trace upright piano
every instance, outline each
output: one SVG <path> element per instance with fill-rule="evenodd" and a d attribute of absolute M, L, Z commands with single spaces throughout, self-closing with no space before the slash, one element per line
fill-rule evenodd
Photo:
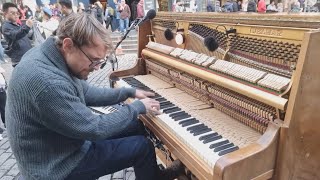
<path fill-rule="evenodd" d="M 162 114 L 158 115 L 149 113 L 140 117 L 158 146 L 157 154 L 163 162 L 168 163 L 173 159 L 180 159 L 186 168 L 186 176 L 204 180 L 222 179 L 235 180 L 260 179 L 320 179 L 320 112 L 320 30 L 320 14 L 267 14 L 171 13 L 160 12 L 151 22 L 147 22 L 139 28 L 138 57 L 136 65 L 130 69 L 113 72 L 109 77 L 115 87 L 134 87 L 156 92 L 155 100 L 159 100 Z M 215 40 L 220 46 L 214 52 L 209 47 Z"/>

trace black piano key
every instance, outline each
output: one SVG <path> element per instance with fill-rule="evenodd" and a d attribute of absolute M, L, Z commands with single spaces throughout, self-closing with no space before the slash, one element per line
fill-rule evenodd
<path fill-rule="evenodd" d="M 190 131 L 197 128 L 205 126 L 204 124 L 200 124 L 195 126 L 189 127 L 188 126 L 187 130 Z"/>
<path fill-rule="evenodd" d="M 148 87 L 146 86 L 141 83 L 134 82 L 130 81 L 126 82 L 130 85 L 137 87 Z"/>
<path fill-rule="evenodd" d="M 192 134 L 196 132 L 201 131 L 204 129 L 208 129 L 208 127 L 207 126 L 204 126 L 200 127 L 190 130 L 190 134 L 191 132 Z"/>
<path fill-rule="evenodd" d="M 175 106 L 173 107 L 171 107 L 163 109 L 163 111 L 168 110 L 175 108 L 178 108 Z"/>
<path fill-rule="evenodd" d="M 124 77 L 126 78 L 122 78 L 122 80 L 127 81 L 136 80 L 132 77 Z"/>
<path fill-rule="evenodd" d="M 214 151 L 214 152 L 218 152 L 226 149 L 234 146 L 234 144 L 233 143 L 230 143 L 223 145 L 215 148 Z"/>
<path fill-rule="evenodd" d="M 217 140 L 222 138 L 222 136 L 217 134 L 218 135 L 208 138 L 206 138 L 203 142 L 203 144 L 206 144 Z M 213 148 L 208 147 L 211 149 Z"/>
<path fill-rule="evenodd" d="M 128 82 L 127 81 L 128 84 L 135 87 L 144 88 L 149 88 L 150 90 L 150 88 L 140 83 Z"/>
<path fill-rule="evenodd" d="M 198 131 L 207 127 L 208 126 L 206 126 L 203 124 L 197 127 L 193 127 L 195 128 L 189 127 L 192 129 L 188 130 L 191 132 L 189 133 L 195 133 L 193 132 Z M 197 126 L 197 125 L 196 124 L 196 126 Z"/>
<path fill-rule="evenodd" d="M 206 133 L 210 132 L 211 131 L 213 130 L 209 128 L 205 129 L 204 129 L 200 131 L 194 133 L 193 135 L 196 136 Z"/>
<path fill-rule="evenodd" d="M 192 116 L 188 114 L 185 114 L 177 117 L 172 118 L 176 121 L 178 121 L 184 119 L 189 118 Z"/>
<path fill-rule="evenodd" d="M 201 141 L 211 137 L 217 136 L 218 134 L 219 133 L 215 132 L 213 133 L 199 137 L 200 142 Z"/>
<path fill-rule="evenodd" d="M 169 101 L 163 97 L 159 98 L 154 99 L 160 102 Z"/>
<path fill-rule="evenodd" d="M 181 110 L 181 108 L 175 107 L 171 108 L 169 108 L 162 111 L 167 114 L 179 111 Z"/>
<path fill-rule="evenodd" d="M 168 116 L 171 117 L 172 117 L 172 118 L 183 115 L 188 114 L 184 111 L 180 111 L 180 112 L 173 113 Z"/>
<path fill-rule="evenodd" d="M 150 98 L 154 99 L 162 97 L 161 95 L 157 94 L 154 95 L 156 96 L 151 96 Z"/>
<path fill-rule="evenodd" d="M 190 118 L 192 119 L 188 119 L 180 121 L 178 124 L 183 125 L 185 123 L 187 123 L 193 121 L 197 121 L 195 118 Z M 199 122 L 200 121 L 198 121 L 198 122 Z"/>
<path fill-rule="evenodd" d="M 210 145 L 210 149 L 212 149 L 223 145 L 229 143 L 229 140 L 223 140 L 225 141 L 221 141 Z"/>
<path fill-rule="evenodd" d="M 158 103 L 161 105 L 164 105 L 173 104 L 169 101 L 163 101 Z"/>
<path fill-rule="evenodd" d="M 190 119 L 184 120 L 184 122 L 180 124 L 179 122 L 179 124 L 183 127 L 189 126 L 200 122 L 194 118 L 192 118 Z"/>
<path fill-rule="evenodd" d="M 169 104 L 165 105 L 160 105 L 160 109 L 165 109 L 170 107 L 174 107 L 176 105 L 172 104 Z"/>
<path fill-rule="evenodd" d="M 186 116 L 182 116 L 176 117 L 173 119 L 176 121 L 178 121 L 191 117 L 190 115 Z"/>
<path fill-rule="evenodd" d="M 224 150 L 221 151 L 217 154 L 220 156 L 230 153 L 239 149 L 239 147 L 237 146 Z"/>

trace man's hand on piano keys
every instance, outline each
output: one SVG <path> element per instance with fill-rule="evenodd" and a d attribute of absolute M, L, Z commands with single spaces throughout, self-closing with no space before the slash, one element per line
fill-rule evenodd
<path fill-rule="evenodd" d="M 144 104 L 147 111 L 148 112 L 152 113 L 156 115 L 157 115 L 161 114 L 160 109 L 160 103 L 157 101 L 153 99 L 149 98 L 146 98 L 139 100 Z"/>
<path fill-rule="evenodd" d="M 149 97 L 155 96 L 155 94 L 154 93 L 142 90 L 136 89 L 136 91 L 135 98 L 139 99 L 143 99 Z"/>

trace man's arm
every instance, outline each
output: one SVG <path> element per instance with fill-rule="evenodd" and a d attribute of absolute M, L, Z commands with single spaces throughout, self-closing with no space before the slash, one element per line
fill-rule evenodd
<path fill-rule="evenodd" d="M 36 101 L 37 106 L 41 115 L 41 123 L 48 128 L 56 132 L 72 138 L 91 140 L 99 140 L 108 138 L 112 136 L 117 135 L 124 131 L 132 121 L 137 119 L 138 114 L 146 112 L 145 106 L 140 100 L 121 108 L 117 112 L 101 115 L 95 115 L 85 104 L 81 103 L 80 98 L 76 96 L 76 91 L 72 85 L 65 83 L 60 83 L 60 85 L 52 85 L 46 88 L 37 96 Z"/>
<path fill-rule="evenodd" d="M 83 88 L 85 99 L 87 106 L 104 106 L 117 104 L 120 102 L 124 101 L 128 98 L 131 97 L 135 97 L 136 90 L 133 88 L 118 88 L 114 89 L 110 88 L 103 88 L 95 87 L 90 85 L 85 81 L 81 81 Z"/>
<path fill-rule="evenodd" d="M 31 28 L 26 25 L 23 25 L 21 28 L 17 29 L 13 28 L 13 24 L 11 28 L 10 25 L 6 24 L 3 28 L 3 32 L 4 36 L 10 39 L 11 40 L 18 40 L 24 37 L 29 33 L 30 29 Z"/>

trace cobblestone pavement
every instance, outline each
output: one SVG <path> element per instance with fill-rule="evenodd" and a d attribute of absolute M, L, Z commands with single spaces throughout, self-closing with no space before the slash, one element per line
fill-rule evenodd
<path fill-rule="evenodd" d="M 5 131 L 3 136 L 4 138 L 0 142 L 0 180 L 9 180 L 18 179 L 19 173 L 15 158 L 11 151 L 9 142 Z M 91 84 L 101 87 L 109 87 L 109 83 L 108 78 L 109 75 L 112 71 L 111 64 L 107 62 L 107 65 L 102 69 L 94 72 L 89 76 L 88 81 Z M 128 168 L 130 169 L 123 170 L 116 173 L 99 178 L 99 180 L 131 180 L 136 179 L 132 168 Z M 118 56 L 118 62 L 119 70 L 127 69 L 131 67 L 135 64 L 136 56 L 135 54 L 130 54 L 126 55 Z M 6 70 L 5 77 L 9 81 L 13 69 L 10 62 L 0 65 Z M 3 127 L 3 125 L 0 126 Z"/>

